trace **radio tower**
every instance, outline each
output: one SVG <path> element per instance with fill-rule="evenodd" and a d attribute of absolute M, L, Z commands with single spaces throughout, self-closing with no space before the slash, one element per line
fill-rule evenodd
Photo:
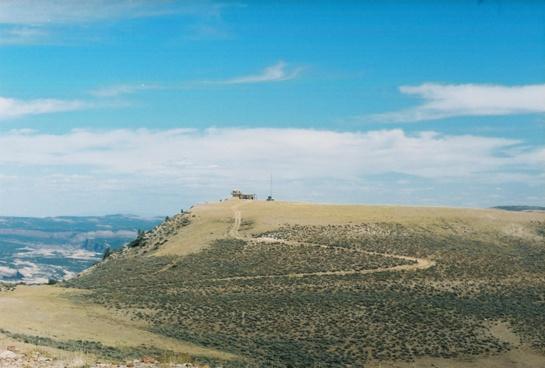
<path fill-rule="evenodd" d="M 272 195 L 273 195 L 272 173 L 271 172 L 270 179 L 270 194 L 267 199 L 267 201 L 272 201 L 274 200 Z"/>

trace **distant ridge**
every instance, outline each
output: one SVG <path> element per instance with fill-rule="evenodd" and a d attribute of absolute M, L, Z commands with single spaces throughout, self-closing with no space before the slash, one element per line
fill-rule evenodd
<path fill-rule="evenodd" d="M 545 207 L 540 206 L 536 206 L 516 205 L 511 205 L 507 206 L 496 206 L 491 208 L 511 211 L 545 211 Z"/>

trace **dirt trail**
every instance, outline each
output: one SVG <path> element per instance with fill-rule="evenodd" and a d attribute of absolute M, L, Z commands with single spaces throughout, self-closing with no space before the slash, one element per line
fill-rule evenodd
<path fill-rule="evenodd" d="M 241 211 L 237 209 L 240 207 L 240 204 L 238 205 L 233 206 L 234 216 L 234 223 L 230 230 L 229 231 L 229 235 L 234 238 L 241 239 L 243 239 L 242 238 L 239 233 L 239 229 L 241 225 L 242 218 Z"/>
<path fill-rule="evenodd" d="M 415 262 L 411 264 L 365 270 L 349 270 L 329 271 L 306 273 L 296 273 L 273 275 L 237 276 L 224 278 L 212 279 L 211 281 L 251 280 L 255 279 L 278 278 L 288 277 L 297 278 L 309 276 L 336 276 L 360 274 L 360 275 L 383 272 L 409 271 L 422 270 L 435 266 L 436 262 L 429 259 L 412 257 L 387 253 L 382 253 L 359 250 L 356 252 L 372 255 L 405 260 Z M 229 236 L 238 239 L 254 243 L 280 243 L 295 246 L 309 246 L 340 250 L 348 250 L 341 247 L 335 247 L 319 244 L 291 241 L 267 237 L 255 238 L 243 237 L 239 232 L 240 227 L 242 220 L 242 214 L 239 209 L 242 203 L 233 206 L 234 218 L 234 223 L 229 232 Z M 355 251 L 351 248 L 350 251 Z"/>

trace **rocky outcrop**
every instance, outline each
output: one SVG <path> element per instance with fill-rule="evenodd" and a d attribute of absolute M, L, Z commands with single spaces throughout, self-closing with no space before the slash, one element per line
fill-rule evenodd
<path fill-rule="evenodd" d="M 120 254 L 130 253 L 128 252 L 144 253 L 157 249 L 180 231 L 183 227 L 187 226 L 191 223 L 190 218 L 190 212 L 183 212 L 170 217 L 166 217 L 164 221 L 149 231 L 140 233 L 137 238 L 125 247 Z"/>

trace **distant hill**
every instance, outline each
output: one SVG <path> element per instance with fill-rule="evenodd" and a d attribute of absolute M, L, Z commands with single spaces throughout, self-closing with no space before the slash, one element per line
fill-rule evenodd
<path fill-rule="evenodd" d="M 102 216 L 75 217 L 71 216 L 39 218 L 25 217 L 0 217 L 0 282 L 23 282 L 32 283 L 47 282 L 49 278 L 58 279 L 63 279 L 83 270 L 100 259 L 106 248 L 117 249 L 135 238 L 138 230 L 148 230 L 160 223 L 162 218 L 144 218 L 128 215 L 110 215 Z"/>
<path fill-rule="evenodd" d="M 540 206 L 536 206 L 516 205 L 510 205 L 506 206 L 496 206 L 492 208 L 510 211 L 545 211 L 545 207 Z"/>

